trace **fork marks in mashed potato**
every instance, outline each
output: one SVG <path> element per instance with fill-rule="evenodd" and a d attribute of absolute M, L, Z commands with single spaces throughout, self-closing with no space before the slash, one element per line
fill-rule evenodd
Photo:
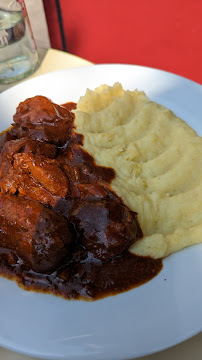
<path fill-rule="evenodd" d="M 202 139 L 183 121 L 174 115 L 171 111 L 160 105 L 150 101 L 143 92 L 135 91 L 124 91 L 121 84 L 117 83 L 112 86 L 103 85 L 93 91 L 87 90 L 86 95 L 80 98 L 75 114 L 76 131 L 84 135 L 84 149 L 94 157 L 98 165 L 110 167 L 116 171 L 116 177 L 112 184 L 112 188 L 123 200 L 130 209 L 138 212 L 138 218 L 144 234 L 144 238 L 139 240 L 129 249 L 135 254 L 157 258 L 163 257 L 190 245 L 202 242 Z"/>

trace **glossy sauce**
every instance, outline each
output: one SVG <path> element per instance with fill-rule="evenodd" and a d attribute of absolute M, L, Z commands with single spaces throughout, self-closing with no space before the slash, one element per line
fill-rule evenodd
<path fill-rule="evenodd" d="M 8 278 L 16 281 L 27 290 L 33 290 L 58 295 L 68 299 L 75 299 L 96 300 L 108 296 L 117 294 L 139 286 L 147 282 L 157 275 L 162 270 L 162 259 L 155 260 L 151 258 L 136 256 L 127 251 L 119 257 L 114 258 L 110 261 L 104 263 L 98 260 L 92 258 L 86 254 L 86 258 L 79 262 L 74 262 L 63 267 L 50 274 L 40 274 L 28 269 L 14 251 L 12 251 L 0 248 L 0 274 Z"/>
<path fill-rule="evenodd" d="M 26 289 L 55 294 L 68 299 L 78 299 L 93 300 L 120 293 L 131 289 L 141 285 L 149 281 L 161 271 L 163 265 L 161 259 L 156 260 L 148 257 L 141 257 L 131 254 L 128 250 L 129 246 L 119 254 L 117 249 L 109 246 L 109 251 L 113 252 L 113 258 L 107 258 L 106 249 L 101 248 L 102 256 L 98 257 L 94 254 L 101 253 L 97 249 L 95 243 L 90 244 L 80 241 L 81 235 L 75 230 L 78 220 L 74 223 L 74 218 L 75 214 L 81 213 L 79 220 L 82 224 L 82 211 L 94 211 L 87 206 L 80 209 L 78 199 L 88 199 L 92 200 L 96 194 L 96 199 L 93 203 L 98 214 L 104 214 L 105 210 L 101 206 L 104 201 L 110 207 L 113 202 L 119 206 L 119 213 L 113 215 L 116 222 L 120 215 L 120 209 L 123 209 L 123 220 L 125 215 L 124 210 L 125 206 L 120 198 L 110 189 L 110 184 L 115 177 L 115 173 L 113 169 L 103 167 L 96 165 L 92 156 L 82 149 L 83 140 L 83 136 L 72 131 L 74 125 L 72 121 L 71 132 L 71 136 L 66 145 L 58 149 L 58 160 L 68 175 L 70 194 L 74 194 L 74 197 L 70 197 L 63 199 L 57 199 L 53 210 L 65 217 L 69 217 L 70 222 L 75 239 L 71 255 L 71 259 L 63 263 L 52 272 L 47 274 L 35 272 L 30 268 L 28 263 L 20 257 L 14 249 L 0 247 L 0 274 L 10 279 L 16 280 L 19 285 Z M 136 218 L 137 214 L 129 211 L 128 217 L 133 216 L 136 221 L 136 233 L 136 239 L 141 238 L 143 234 Z M 77 106 L 73 103 L 68 103 L 63 105 L 66 109 L 71 110 Z M 105 216 L 103 223 L 103 227 L 107 227 L 111 220 Z M 75 197 L 79 208 L 73 211 L 75 204 Z M 9 141 L 13 136 L 9 134 L 6 141 Z M 0 231 L 3 245 L 3 238 L 4 234 Z M 65 159 L 68 159 L 67 164 Z M 85 217 L 88 217 L 87 212 Z M 88 233 L 89 229 L 85 231 Z"/>

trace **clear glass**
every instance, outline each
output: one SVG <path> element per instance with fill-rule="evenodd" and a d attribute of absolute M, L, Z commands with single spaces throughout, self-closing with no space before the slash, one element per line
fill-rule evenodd
<path fill-rule="evenodd" d="M 38 62 L 38 54 L 35 42 L 33 36 L 29 20 L 24 2 L 24 0 L 0 0 L 0 84 L 8 84 L 22 79 L 31 74 L 36 69 Z"/>

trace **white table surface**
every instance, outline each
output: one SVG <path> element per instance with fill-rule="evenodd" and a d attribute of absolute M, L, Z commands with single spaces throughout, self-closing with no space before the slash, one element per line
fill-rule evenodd
<path fill-rule="evenodd" d="M 202 360 L 202 332 L 192 338 L 178 345 L 168 349 L 155 354 L 149 355 L 140 359 L 149 360 Z M 93 64 L 86 60 L 77 57 L 70 54 L 55 50 L 49 49 L 46 54 L 38 70 L 31 76 L 28 78 L 32 78 L 49 72 L 73 67 L 84 66 L 88 66 Z M 0 360 L 37 360 L 34 358 L 15 353 L 8 350 L 0 347 Z M 0 92 L 6 90 L 9 86 L 0 85 Z"/>

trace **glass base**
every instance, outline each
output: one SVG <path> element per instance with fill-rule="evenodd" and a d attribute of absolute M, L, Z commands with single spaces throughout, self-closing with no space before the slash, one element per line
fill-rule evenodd
<path fill-rule="evenodd" d="M 22 57 L 17 57 L 8 61 L 4 63 L 0 63 L 0 84 L 9 84 L 23 79 L 31 74 L 35 71 L 37 67 L 37 63 L 33 65 L 34 64 L 30 64 L 30 59 L 24 56 L 20 56 Z"/>

